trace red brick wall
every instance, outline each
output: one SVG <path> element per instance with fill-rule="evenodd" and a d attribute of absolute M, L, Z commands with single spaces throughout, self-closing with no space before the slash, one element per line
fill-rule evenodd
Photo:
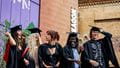
<path fill-rule="evenodd" d="M 77 9 L 78 7 L 78 0 L 41 0 L 41 9 L 40 13 L 41 11 L 40 16 L 40 25 L 39 25 L 43 32 L 42 33 L 42 37 L 44 41 L 45 39 L 45 32 L 48 30 L 55 30 L 59 32 L 60 36 L 60 43 L 64 46 L 66 42 L 67 36 L 67 34 L 65 33 L 70 31 L 70 8 L 73 7 Z"/>

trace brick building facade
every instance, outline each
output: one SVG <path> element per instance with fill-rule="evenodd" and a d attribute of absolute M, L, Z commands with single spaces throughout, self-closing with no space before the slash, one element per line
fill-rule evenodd
<path fill-rule="evenodd" d="M 42 31 L 43 39 L 45 39 L 45 38 L 44 36 L 46 31 L 49 30 L 55 30 L 59 32 L 61 38 L 60 39 L 60 43 L 64 46 L 66 42 L 67 35 L 66 32 L 70 32 L 70 16 L 71 8 L 75 8 L 77 11 L 78 7 L 78 0 L 51 0 L 53 1 L 49 0 L 41 0 L 41 4 L 40 19 L 40 25 L 39 25 L 43 32 Z"/>
<path fill-rule="evenodd" d="M 88 35 L 89 35 L 89 31 L 91 27 L 88 26 L 91 25 L 97 26 L 101 28 L 103 28 L 103 30 L 107 31 L 111 33 L 112 33 L 113 37 L 112 39 L 113 41 L 113 46 L 116 54 L 120 64 L 120 43 L 119 45 L 120 41 L 120 29 L 119 31 L 120 27 L 120 2 L 119 2 L 120 0 L 102 0 L 104 1 L 96 0 L 91 0 L 90 2 L 90 0 L 87 2 L 88 1 L 81 3 L 83 2 L 80 2 L 82 0 L 79 0 L 79 24 L 78 23 L 79 27 L 79 29 L 78 27 L 80 34 L 81 32 L 81 37 L 82 37 L 87 34 Z"/>

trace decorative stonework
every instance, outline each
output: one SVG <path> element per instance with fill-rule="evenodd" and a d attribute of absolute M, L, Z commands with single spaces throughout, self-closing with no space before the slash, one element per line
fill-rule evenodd
<path fill-rule="evenodd" d="M 99 1 L 95 0 L 97 1 L 92 0 L 88 2 L 83 2 L 79 0 L 79 7 L 85 6 L 89 6 L 100 5 L 104 5 L 108 4 L 111 5 L 115 4 L 119 4 L 120 0 L 105 0 L 101 1 L 97 0 Z"/>

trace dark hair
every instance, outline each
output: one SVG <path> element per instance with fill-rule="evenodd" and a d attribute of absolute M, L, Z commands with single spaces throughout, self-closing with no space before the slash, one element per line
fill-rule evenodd
<path fill-rule="evenodd" d="M 46 33 L 51 36 L 52 40 L 56 40 L 59 41 L 60 37 L 58 33 L 59 32 L 57 32 L 53 30 L 48 30 Z"/>
<path fill-rule="evenodd" d="M 25 36 L 26 35 L 22 34 L 20 39 L 18 39 L 18 36 L 17 31 L 19 30 L 16 31 L 12 33 L 11 34 L 13 38 L 17 44 L 16 45 L 20 44 L 22 47 L 25 45 Z M 21 31 L 22 31 L 22 30 L 21 29 Z M 21 42 L 20 43 L 20 41 L 21 41 Z"/>
<path fill-rule="evenodd" d="M 14 40 L 15 39 L 19 36 L 18 35 L 17 32 L 18 30 L 14 32 L 11 32 L 11 34 Z"/>
<path fill-rule="evenodd" d="M 92 27 L 90 30 L 90 34 L 89 35 L 91 40 L 92 36 L 92 32 L 95 31 L 93 32 L 97 31 L 95 32 L 100 32 L 100 28 L 96 27 Z"/>
<path fill-rule="evenodd" d="M 71 37 L 75 37 L 76 39 L 76 47 L 78 47 L 78 40 L 79 42 L 77 35 L 77 33 L 73 33 L 75 32 L 71 33 L 70 33 L 68 37 L 66 45 L 69 47 L 71 47 L 71 43 L 70 39 Z"/>
<path fill-rule="evenodd" d="M 91 29 L 89 34 L 90 40 L 92 37 L 92 31 Z"/>

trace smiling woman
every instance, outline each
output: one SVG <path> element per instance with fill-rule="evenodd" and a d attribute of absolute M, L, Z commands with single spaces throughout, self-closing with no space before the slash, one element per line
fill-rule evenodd
<path fill-rule="evenodd" d="M 62 52 L 62 47 L 61 46 L 58 42 L 59 40 L 59 36 L 58 32 L 51 30 L 49 30 L 45 33 L 47 34 L 46 37 L 47 43 L 42 44 L 39 48 L 38 51 L 38 56 L 39 64 L 40 68 L 59 68 L 60 66 L 61 57 L 62 55 L 61 56 Z"/>

